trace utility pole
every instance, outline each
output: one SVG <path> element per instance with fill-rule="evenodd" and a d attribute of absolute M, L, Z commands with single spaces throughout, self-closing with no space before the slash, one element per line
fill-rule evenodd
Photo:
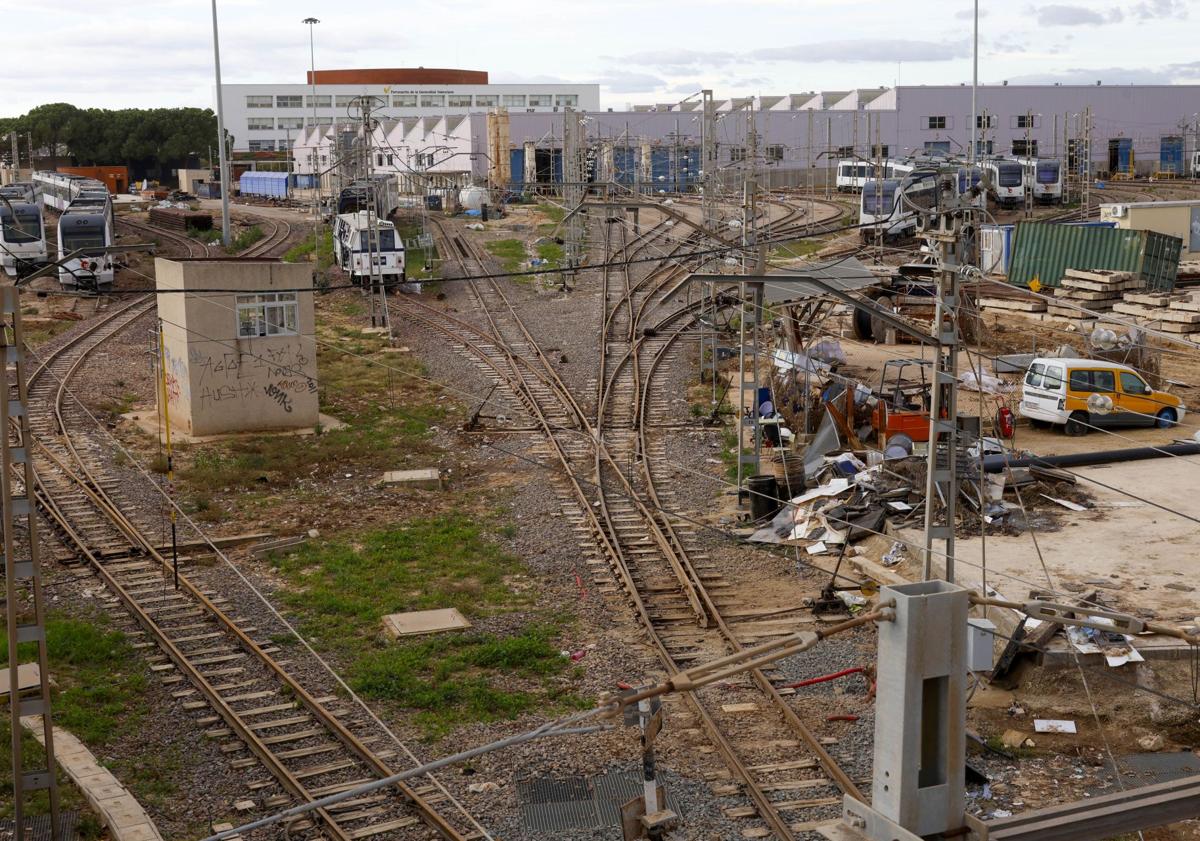
<path fill-rule="evenodd" d="M 1025 119 L 1025 132 L 1024 149 L 1026 161 L 1032 161 L 1032 177 L 1029 181 L 1029 186 L 1023 191 L 1024 199 L 1024 211 L 1026 220 L 1033 216 L 1033 186 L 1036 182 L 1036 157 L 1031 146 L 1032 127 L 1034 116 L 1032 110 L 1027 108 Z M 1022 165 L 1023 177 L 1026 165 Z"/>
<path fill-rule="evenodd" d="M 976 163 L 978 152 L 977 144 L 978 136 L 977 98 L 978 76 L 978 49 L 979 17 L 979 0 L 974 0 L 973 29 L 973 72 L 971 102 L 971 141 L 968 160 L 970 164 Z"/>
<path fill-rule="evenodd" d="M 4 359 L 7 397 L 0 401 L 0 516 L 3 520 L 3 540 L 9 680 L 8 691 L 10 718 L 15 841 L 26 839 L 25 810 L 27 796 L 38 791 L 47 791 L 50 809 L 50 840 L 60 839 L 60 820 L 51 710 L 50 681 L 41 577 L 38 526 L 34 496 L 35 480 L 31 459 L 34 443 L 28 421 L 24 347 L 19 294 L 15 287 L 0 289 L 0 351 Z M 45 765 L 30 771 L 25 760 L 22 721 L 24 716 L 41 716 Z M 22 663 L 22 651 L 31 645 L 37 650 L 33 660 Z M 14 493 L 14 469 L 19 467 L 20 489 Z M 15 436 L 11 430 L 12 420 L 18 422 Z"/>
<path fill-rule="evenodd" d="M 368 186 L 366 191 L 368 199 L 367 222 L 369 278 L 370 287 L 369 291 L 372 326 L 386 331 L 390 340 L 391 336 L 390 316 L 387 304 L 387 287 L 383 280 L 380 264 L 381 257 L 379 231 L 379 202 L 378 187 L 373 177 L 373 142 L 372 97 L 364 95 L 360 99 L 363 137 L 361 170 Z"/>
<path fill-rule="evenodd" d="M 223 97 L 221 79 L 218 24 L 216 0 L 211 1 L 213 29 L 214 60 L 217 104 L 217 112 L 222 208 L 222 244 L 227 247 L 231 244 L 231 227 L 229 205 L 229 173 L 223 113 Z"/>
<path fill-rule="evenodd" d="M 313 185 L 314 254 L 315 266 L 319 268 L 319 242 L 321 231 L 320 196 L 321 188 L 321 175 L 318 164 L 319 132 L 317 110 L 315 64 L 314 26 L 320 23 L 319 19 L 309 16 L 301 22 L 309 26 L 310 32 L 310 90 L 313 120 L 311 138 L 312 146 L 310 154 L 311 166 L 314 180 Z"/>
<path fill-rule="evenodd" d="M 825 180 L 825 199 L 831 199 L 831 182 L 836 175 L 837 167 L 837 158 L 833 155 L 832 132 L 832 118 L 827 118 L 827 145 L 826 143 L 827 170 Z M 830 174 L 828 164 L 833 163 L 833 175 Z"/>
<path fill-rule="evenodd" d="M 744 282 L 739 283 L 739 337 L 738 408 L 738 503 L 741 504 L 741 491 L 746 475 L 746 466 L 750 465 L 750 475 L 757 475 L 760 466 L 761 446 L 758 394 L 758 371 L 761 317 L 764 300 L 764 285 L 762 281 Z M 755 175 L 758 155 L 758 136 L 752 102 L 748 108 L 747 155 L 748 170 L 744 181 L 742 241 L 743 249 L 743 273 L 761 275 L 765 270 L 765 248 L 758 243 L 757 218 L 757 199 L 758 187 Z M 753 454 L 745 454 L 745 439 L 747 432 L 753 437 Z"/>
<path fill-rule="evenodd" d="M 15 130 L 10 132 L 10 136 L 12 156 L 12 162 L 13 174 L 12 181 L 19 181 L 19 155 L 18 134 Z"/>
<path fill-rule="evenodd" d="M 567 107 L 564 114 L 563 157 L 563 198 L 568 211 L 566 235 L 566 265 L 562 276 L 564 289 L 572 288 L 574 274 L 583 259 L 584 220 L 582 207 L 585 196 L 584 182 L 586 177 L 585 160 L 586 151 L 582 136 L 581 113 Z"/>
<path fill-rule="evenodd" d="M 955 526 L 958 489 L 957 476 L 958 435 L 957 406 L 960 294 L 958 253 L 963 226 L 955 185 L 945 185 L 939 177 L 937 187 L 941 194 L 939 206 L 951 208 L 937 215 L 935 222 L 926 221 L 925 240 L 938 250 L 938 266 L 935 315 L 931 326 L 932 336 L 937 340 L 931 398 L 924 523 L 924 579 L 936 578 L 933 569 L 934 541 L 944 541 L 945 581 L 954 582 Z"/>

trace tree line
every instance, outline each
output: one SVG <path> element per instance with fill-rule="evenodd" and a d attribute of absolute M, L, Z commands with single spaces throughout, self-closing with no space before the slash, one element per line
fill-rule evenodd
<path fill-rule="evenodd" d="M 126 165 L 132 178 L 170 178 L 172 169 L 207 165 L 211 146 L 214 157 L 217 134 L 216 117 L 211 109 L 189 108 L 122 109 L 80 108 L 67 103 L 51 103 L 36 107 L 20 117 L 0 118 L 0 156 L 7 160 L 11 157 L 9 133 L 15 130 L 20 136 L 20 153 L 23 165 L 27 154 L 25 133 L 31 133 L 38 166 L 56 167 L 62 165 Z"/>

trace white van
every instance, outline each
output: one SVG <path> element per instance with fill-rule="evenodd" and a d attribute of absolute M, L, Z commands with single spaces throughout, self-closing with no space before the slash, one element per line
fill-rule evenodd
<path fill-rule="evenodd" d="M 1101 360 L 1077 358 L 1034 358 L 1024 380 L 1020 409 L 1021 415 L 1034 421 L 1064 426 L 1068 435 L 1083 435 L 1093 427 L 1112 426 L 1156 426 L 1169 429 L 1183 420 L 1187 409 L 1178 396 L 1153 389 L 1136 370 L 1128 366 Z M 1111 410 L 1095 412 L 1088 402 L 1098 394 L 1111 400 Z"/>

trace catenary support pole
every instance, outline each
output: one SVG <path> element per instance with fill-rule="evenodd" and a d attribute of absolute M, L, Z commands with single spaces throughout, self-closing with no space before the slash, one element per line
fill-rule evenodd
<path fill-rule="evenodd" d="M 222 244 L 227 247 L 231 244 L 231 228 L 229 204 L 230 182 L 224 118 L 219 47 L 219 36 L 216 0 L 212 0 L 211 5 L 213 29 L 213 40 L 217 109 L 218 144 L 220 167 L 222 213 Z"/>

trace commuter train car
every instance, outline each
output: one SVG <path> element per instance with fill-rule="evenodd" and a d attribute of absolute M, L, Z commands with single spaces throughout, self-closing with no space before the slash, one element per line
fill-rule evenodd
<path fill-rule="evenodd" d="M 42 192 L 44 204 L 60 212 L 65 211 L 70 203 L 77 197 L 80 184 L 89 180 L 81 176 L 60 173 L 53 171 L 38 171 L 33 173 L 33 181 Z"/>
<path fill-rule="evenodd" d="M 836 173 L 836 187 L 839 192 L 860 192 L 868 182 L 876 181 L 877 175 L 875 162 L 855 159 L 843 159 L 838 162 Z M 913 171 L 913 164 L 891 160 L 883 160 L 881 166 L 883 179 L 898 178 Z"/>
<path fill-rule="evenodd" d="M 1025 195 L 1025 182 L 1024 169 L 1018 161 L 1007 159 L 990 160 L 983 165 L 988 177 L 988 191 L 999 205 L 1008 207 L 1023 204 Z"/>
<path fill-rule="evenodd" d="M 42 190 L 38 184 L 31 182 L 14 182 L 0 187 L 0 196 L 14 202 L 18 201 L 37 204 L 40 208 L 43 204 Z"/>
<path fill-rule="evenodd" d="M 1025 189 L 1031 191 L 1035 201 L 1041 203 L 1061 203 L 1063 195 L 1063 180 L 1062 167 L 1059 160 L 1031 158 L 1017 158 L 1023 169 Z"/>
<path fill-rule="evenodd" d="M 860 236 L 863 241 L 871 241 L 881 232 L 886 241 L 914 234 L 917 227 L 919 212 L 936 208 L 938 196 L 937 173 L 932 170 L 916 170 L 899 178 L 868 182 L 864 187 L 860 200 Z"/>
<path fill-rule="evenodd" d="M 72 204 L 58 219 L 58 247 L 60 259 L 79 249 L 101 249 L 113 245 L 113 228 L 110 203 L 107 207 L 84 203 L 78 206 Z M 114 276 L 113 258 L 111 254 L 81 255 L 65 261 L 59 268 L 59 281 L 64 289 L 85 289 L 97 291 L 111 288 Z"/>
<path fill-rule="evenodd" d="M 35 203 L 6 197 L 7 201 L 0 201 L 0 267 L 8 276 L 17 277 L 25 275 L 47 261 L 47 249 L 42 209 Z"/>
<path fill-rule="evenodd" d="M 986 210 L 987 198 L 987 191 L 984 185 L 985 177 L 982 167 L 978 166 L 964 166 L 958 168 L 956 173 L 957 193 L 960 198 L 969 199 L 970 204 L 981 210 Z M 974 197 L 970 196 L 974 190 Z"/>
<path fill-rule="evenodd" d="M 335 258 L 338 266 L 350 276 L 354 283 L 362 283 L 372 276 L 372 266 L 376 275 L 382 278 L 384 285 L 405 281 L 405 253 L 404 246 L 392 222 L 376 217 L 371 211 L 362 210 L 338 215 L 334 224 Z M 370 230 L 372 223 L 378 227 L 378 242 L 373 248 L 370 239 Z"/>
<path fill-rule="evenodd" d="M 398 209 L 399 201 L 397 184 L 394 175 L 380 173 L 364 178 L 354 180 L 348 187 L 342 189 L 338 198 L 337 212 L 339 215 L 369 210 L 373 210 L 381 219 L 386 219 Z"/>

